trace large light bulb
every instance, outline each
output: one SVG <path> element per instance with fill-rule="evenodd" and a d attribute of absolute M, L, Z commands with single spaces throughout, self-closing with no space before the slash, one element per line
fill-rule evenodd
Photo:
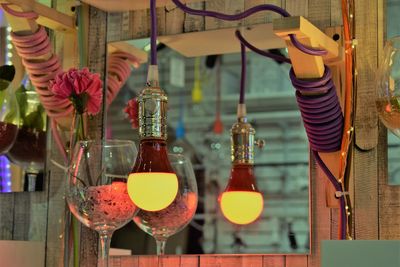
<path fill-rule="evenodd" d="M 150 65 L 149 69 L 148 86 L 143 89 L 138 99 L 139 133 L 140 139 L 139 152 L 132 172 L 128 178 L 128 193 L 134 204 L 141 209 L 148 211 L 158 211 L 166 208 L 173 202 L 177 195 L 179 186 L 177 177 L 172 168 L 168 157 L 166 141 L 167 135 L 166 115 L 167 107 L 167 97 L 164 92 L 158 85 L 158 71 L 156 65 Z"/>
<path fill-rule="evenodd" d="M 230 180 L 226 189 L 221 195 L 219 200 L 222 213 L 226 219 L 235 224 L 244 225 L 252 223 L 258 219 L 262 212 L 264 207 L 263 196 L 257 189 L 253 172 L 253 165 L 237 165 L 232 167 Z"/>
<path fill-rule="evenodd" d="M 220 206 L 222 213 L 226 219 L 235 224 L 242 225 L 246 225 L 255 222 L 260 216 L 264 207 L 263 195 L 258 191 L 254 174 L 254 140 L 255 130 L 247 121 L 245 114 L 245 105 L 239 105 L 238 110 L 238 122 L 234 124 L 231 130 L 231 152 L 232 166 L 230 179 L 226 188 L 219 198 Z"/>

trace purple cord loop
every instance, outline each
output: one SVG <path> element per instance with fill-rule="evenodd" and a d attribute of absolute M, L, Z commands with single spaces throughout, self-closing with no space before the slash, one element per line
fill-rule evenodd
<path fill-rule="evenodd" d="M 16 17 L 30 19 L 35 20 L 39 17 L 38 14 L 32 11 L 16 11 L 10 8 L 9 5 L 14 5 L 11 3 L 2 3 L 0 4 L 4 11 L 5 11 L 11 15 L 15 16 Z"/>
<path fill-rule="evenodd" d="M 325 50 L 314 48 L 308 47 L 304 45 L 298 40 L 294 34 L 289 34 L 290 39 L 293 45 L 298 49 L 304 53 L 311 55 L 318 56 L 322 56 L 327 54 L 328 52 Z"/>
<path fill-rule="evenodd" d="M 254 52 L 263 56 L 271 58 L 278 61 L 287 63 L 291 64 L 291 60 L 290 59 L 283 56 L 278 55 L 268 52 L 261 50 L 257 48 L 248 42 L 241 34 L 239 30 L 236 30 L 235 33 L 236 36 L 240 42 L 242 44 Z"/>

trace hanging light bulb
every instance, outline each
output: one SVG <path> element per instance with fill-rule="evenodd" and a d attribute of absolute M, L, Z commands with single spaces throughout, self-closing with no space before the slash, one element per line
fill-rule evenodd
<path fill-rule="evenodd" d="M 238 121 L 232 126 L 231 133 L 231 154 L 232 164 L 231 175 L 227 186 L 223 193 L 219 196 L 220 207 L 224 217 L 234 224 L 243 225 L 249 224 L 257 220 L 262 213 L 264 204 L 262 195 L 257 188 L 254 173 L 254 159 L 255 131 L 251 124 L 247 122 L 245 104 L 238 104 Z M 258 141 L 259 147 L 263 146 L 263 141 Z"/>
<path fill-rule="evenodd" d="M 141 209 L 149 211 L 156 211 L 164 209 L 172 203 L 176 196 L 178 191 L 178 182 L 177 177 L 172 168 L 168 159 L 168 155 L 166 142 L 167 134 L 166 116 L 167 106 L 167 97 L 163 90 L 158 86 L 158 72 L 156 64 L 149 67 L 148 86 L 144 88 L 138 98 L 139 116 L 139 135 L 140 139 L 139 152 L 133 170 L 128 179 L 128 192 L 133 202 Z"/>
<path fill-rule="evenodd" d="M 166 123 L 167 115 L 167 97 L 165 93 L 159 86 L 159 82 L 156 49 L 156 35 L 157 29 L 155 1 L 150 1 L 151 21 L 151 63 L 148 70 L 147 85 L 142 91 L 137 99 L 138 105 L 139 129 L 140 145 L 134 168 L 128 178 L 128 193 L 135 205 L 144 210 L 149 211 L 158 211 L 166 208 L 173 202 L 178 192 L 178 179 L 172 168 L 168 157 L 166 140 L 167 138 L 167 127 Z"/>

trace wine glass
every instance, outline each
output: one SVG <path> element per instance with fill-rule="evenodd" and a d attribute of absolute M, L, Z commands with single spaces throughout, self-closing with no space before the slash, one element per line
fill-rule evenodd
<path fill-rule="evenodd" d="M 26 90 L 23 86 L 17 90 L 15 94 L 17 98 L 20 111 L 18 126 L 18 133 L 15 142 L 7 154 L 7 157 L 15 164 L 23 168 L 28 178 L 25 185 L 28 191 L 35 191 L 36 186 L 43 182 L 39 174 L 44 169 L 44 165 L 46 158 L 46 113 L 40 101 L 39 96 L 36 91 L 30 90 Z"/>
<path fill-rule="evenodd" d="M 388 40 L 385 46 L 383 58 L 379 66 L 377 73 L 376 86 L 377 84 L 377 95 L 376 104 L 379 116 L 383 124 L 394 134 L 398 137 L 400 137 L 400 36 Z"/>
<path fill-rule="evenodd" d="M 86 226 L 98 232 L 100 237 L 99 254 L 99 266 L 108 267 L 108 262 L 109 248 L 112 235 L 115 230 L 123 226 L 132 219 L 137 209 L 128 195 L 126 183 L 129 174 L 134 164 L 137 153 L 136 146 L 132 141 L 124 140 L 108 140 L 101 144 L 101 141 L 81 141 L 77 143 L 69 170 L 66 196 L 69 207 L 71 211 L 78 220 Z"/>
<path fill-rule="evenodd" d="M 196 178 L 195 177 L 192 165 L 188 158 L 180 154 L 168 154 L 171 165 L 177 175 L 179 187 L 177 195 L 174 201 L 165 209 L 158 211 L 153 211 L 139 210 L 136 214 L 133 219 L 140 229 L 155 238 L 157 246 L 157 255 L 165 255 L 165 249 L 167 238 L 182 230 L 192 219 L 196 211 L 198 199 Z"/>
<path fill-rule="evenodd" d="M 17 137 L 18 131 L 19 113 L 19 109 L 16 97 L 13 90 L 9 86 L 11 82 L 4 80 L 0 77 L 0 155 L 7 153 L 14 143 Z"/>

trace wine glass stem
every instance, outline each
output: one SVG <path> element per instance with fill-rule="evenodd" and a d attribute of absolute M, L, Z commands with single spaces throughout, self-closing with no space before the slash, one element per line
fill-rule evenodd
<path fill-rule="evenodd" d="M 157 250 L 157 255 L 164 255 L 165 253 L 166 240 L 156 240 Z"/>
<path fill-rule="evenodd" d="M 108 262 L 110 245 L 112 233 L 108 232 L 101 232 L 100 234 L 100 238 L 98 256 L 99 254 L 98 261 L 98 267 L 108 267 Z"/>

